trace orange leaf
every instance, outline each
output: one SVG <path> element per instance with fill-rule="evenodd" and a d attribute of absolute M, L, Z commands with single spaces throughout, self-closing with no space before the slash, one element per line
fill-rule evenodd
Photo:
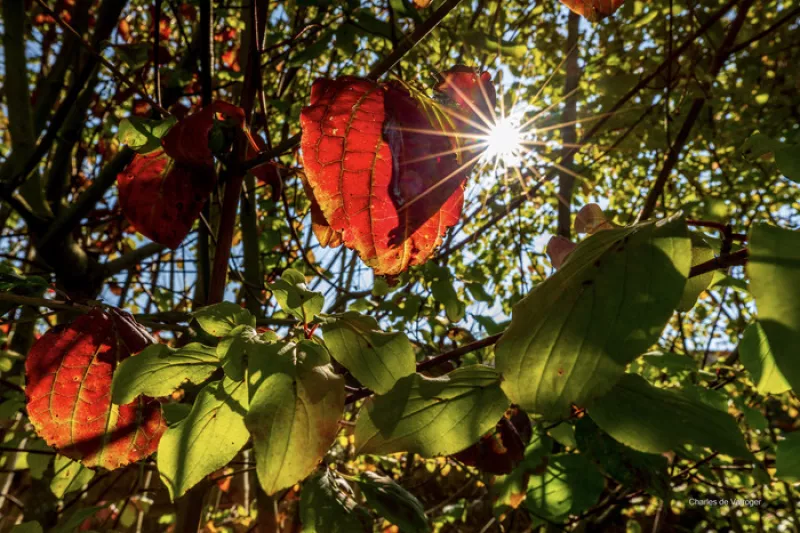
<path fill-rule="evenodd" d="M 31 349 L 25 361 L 27 408 L 30 419 L 38 435 L 64 455 L 82 462 L 86 466 L 114 469 L 145 458 L 154 452 L 166 426 L 161 414 L 160 404 L 151 398 L 141 397 L 126 405 L 116 406 L 112 404 L 110 390 L 113 372 L 119 362 L 144 348 L 152 339 L 127 313 L 103 311 L 96 308 L 65 326 L 52 329 L 39 338 Z"/>

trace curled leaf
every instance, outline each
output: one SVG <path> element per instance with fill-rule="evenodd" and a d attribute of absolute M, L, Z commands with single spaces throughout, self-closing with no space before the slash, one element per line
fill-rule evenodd
<path fill-rule="evenodd" d="M 470 169 L 477 158 L 459 139 L 459 127 L 468 128 L 474 107 L 466 104 L 470 98 L 486 99 L 471 86 L 461 100 L 465 107 L 446 108 L 396 82 L 382 84 L 351 77 L 344 77 L 336 80 L 318 79 L 312 87 L 311 102 L 301 115 L 303 157 L 310 196 L 317 203 L 326 224 L 317 216 L 315 232 L 325 244 L 341 241 L 356 252 L 379 275 L 399 274 L 410 266 L 424 263 L 438 247 L 445 232 L 458 221 L 463 203 L 464 184 Z M 494 105 L 492 99 L 485 106 Z"/>

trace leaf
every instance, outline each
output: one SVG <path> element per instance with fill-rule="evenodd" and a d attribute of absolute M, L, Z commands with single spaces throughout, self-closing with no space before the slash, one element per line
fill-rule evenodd
<path fill-rule="evenodd" d="M 185 165 L 189 165 L 196 168 L 209 168 L 213 163 L 213 155 L 220 146 L 216 146 L 219 142 L 215 136 L 224 135 L 223 130 L 244 129 L 245 115 L 242 109 L 226 102 L 215 101 L 199 111 L 180 120 L 162 139 L 162 145 L 166 154 L 171 158 Z"/>
<path fill-rule="evenodd" d="M 800 344 L 800 300 L 795 295 L 795 291 L 800 285 L 800 232 L 787 230 L 764 224 L 754 224 L 748 237 L 750 256 L 746 269 L 750 282 L 750 290 L 755 300 L 759 322 L 768 340 L 777 367 L 795 391 L 800 391 L 800 367 L 797 348 Z"/>
<path fill-rule="evenodd" d="M 335 80 L 319 79 L 313 84 L 310 105 L 303 109 L 301 116 L 303 161 L 310 190 L 332 232 L 340 234 L 344 245 L 358 252 L 362 260 L 379 275 L 399 274 L 410 266 L 424 263 L 439 245 L 445 232 L 457 222 L 462 208 L 464 185 L 472 155 L 458 151 L 459 139 L 446 133 L 453 132 L 453 122 L 429 100 L 414 97 L 405 86 L 396 82 L 383 85 L 352 77 L 345 77 Z M 318 224 L 315 233 L 319 236 L 323 227 Z"/>
<path fill-rule="evenodd" d="M 431 283 L 432 296 L 436 302 L 443 304 L 445 308 L 446 315 L 449 321 L 453 323 L 460 321 L 464 317 L 466 309 L 464 304 L 460 300 L 456 291 L 452 284 L 450 279 L 440 278 Z"/>
<path fill-rule="evenodd" d="M 787 178 L 795 182 L 800 184 L 800 145 L 790 145 L 783 147 L 779 150 L 775 152 L 775 161 L 782 174 Z"/>
<path fill-rule="evenodd" d="M 273 494 L 300 481 L 312 473 L 333 442 L 339 429 L 338 422 L 343 413 L 345 397 L 344 379 L 334 373 L 329 365 L 315 366 L 300 364 L 292 373 L 276 372 L 266 377 L 254 393 L 246 420 L 247 426 L 252 434 L 257 466 L 256 470 L 261 486 L 267 494 Z"/>
<path fill-rule="evenodd" d="M 513 308 L 512 322 L 496 347 L 496 364 L 504 379 L 502 386 L 511 401 L 527 411 L 556 419 L 568 414 L 572 404 L 582 405 L 609 390 L 622 374 L 626 365 L 655 342 L 681 296 L 689 269 L 691 253 L 686 226 L 680 218 L 595 233 L 579 244 L 554 275 L 538 285 Z"/>
<path fill-rule="evenodd" d="M 607 394 L 594 400 L 588 407 L 589 416 L 604 431 L 616 440 L 639 451 L 650 453 L 660 453 L 678 449 L 685 444 L 695 444 L 735 457 L 752 458 L 736 422 L 730 415 L 692 397 L 687 392 L 661 389 L 652 386 L 640 376 L 626 373 Z"/>
<path fill-rule="evenodd" d="M 576 215 L 574 225 L 575 232 L 579 234 L 586 233 L 591 235 L 600 231 L 617 228 L 618 227 L 609 220 L 600 206 L 594 203 L 590 203 L 583 206 Z M 634 77 L 634 83 L 638 81 L 638 77 Z"/>
<path fill-rule="evenodd" d="M 530 444 L 525 448 L 523 461 L 509 474 L 497 476 L 492 484 L 491 491 L 493 503 L 493 511 L 496 516 L 503 516 L 513 509 L 517 509 L 525 500 L 527 496 L 527 490 L 530 474 L 540 475 L 545 471 L 547 458 L 554 444 L 551 438 L 538 431 L 534 431 Z"/>
<path fill-rule="evenodd" d="M 194 318 L 205 332 L 215 337 L 223 337 L 231 333 L 236 326 L 245 325 L 256 327 L 256 320 L 248 310 L 232 302 L 222 302 L 214 305 L 201 308 L 193 313 Z"/>
<path fill-rule="evenodd" d="M 140 154 L 146 154 L 152 152 L 161 148 L 161 139 L 178 120 L 172 115 L 163 120 L 149 120 L 134 116 L 121 120 L 119 127 L 118 134 L 120 142 L 129 146 L 131 149 Z"/>
<path fill-rule="evenodd" d="M 234 381 L 241 381 L 245 378 L 246 352 L 248 343 L 254 342 L 258 341 L 256 330 L 251 326 L 247 325 L 238 325 L 227 336 L 221 339 L 216 348 L 216 355 L 221 363 L 226 375 Z"/>
<path fill-rule="evenodd" d="M 780 394 L 791 389 L 777 365 L 764 330 L 758 322 L 747 327 L 738 346 L 739 355 L 743 365 L 750 374 L 758 392 L 763 395 L 772 394 Z"/>
<path fill-rule="evenodd" d="M 337 476 L 332 470 L 327 469 L 307 479 L 303 484 L 300 500 L 300 516 L 304 533 L 339 533 L 372 532 L 372 520 L 368 512 L 353 499 L 352 490 L 345 480 Z"/>
<path fill-rule="evenodd" d="M 474 466 L 484 472 L 495 474 L 508 474 L 524 459 L 525 449 L 532 436 L 532 427 L 528 415 L 515 406 L 511 406 L 497 424 L 495 428 L 485 435 L 475 444 L 453 455 L 454 458 L 469 466 Z"/>
<path fill-rule="evenodd" d="M 74 461 L 69 458 L 59 454 L 55 456 L 54 463 L 54 475 L 51 481 L 50 486 L 51 491 L 58 499 L 62 499 L 67 493 L 79 490 L 90 481 L 95 475 L 94 471 L 83 466 L 80 462 Z"/>
<path fill-rule="evenodd" d="M 689 311 L 695 304 L 700 294 L 708 288 L 714 277 L 715 271 L 711 271 L 694 277 L 688 278 L 679 304 L 677 308 L 680 311 Z M 693 232 L 690 236 L 692 246 L 691 251 L 691 266 L 693 267 L 711 260 L 715 257 L 714 251 L 705 241 L 701 236 Z"/>
<path fill-rule="evenodd" d="M 613 14 L 623 4 L 624 0 L 559 0 L 572 11 L 582 16 L 592 22 L 597 22 Z"/>
<path fill-rule="evenodd" d="M 457 369 L 446 376 L 431 378 L 416 374 L 400 379 L 392 390 L 386 394 L 368 399 L 360 410 L 355 429 L 355 443 L 358 453 L 385 454 L 404 451 L 416 453 L 424 457 L 457 453 L 478 441 L 480 437 L 494 427 L 510 404 L 500 388 L 501 375 L 492 368 L 481 365 L 472 365 Z"/>
<path fill-rule="evenodd" d="M 51 329 L 36 341 L 25 360 L 27 408 L 30 420 L 39 436 L 65 456 L 81 461 L 87 467 L 101 466 L 111 470 L 145 458 L 155 451 L 160 437 L 166 428 L 158 402 L 145 396 L 124 405 L 113 405 L 111 399 L 112 375 L 116 366 L 130 354 L 143 348 L 146 334 L 132 329 L 141 327 L 131 321 L 127 322 L 117 314 L 103 312 L 97 307 L 87 314 L 79 317 L 67 326 Z"/>
<path fill-rule="evenodd" d="M 35 521 L 28 521 L 16 525 L 11 528 L 11 533 L 44 533 L 44 530 L 39 522 Z"/>
<path fill-rule="evenodd" d="M 398 484 L 390 477 L 380 475 L 367 471 L 359 479 L 359 485 L 369 505 L 387 520 L 395 525 L 404 533 L 424 533 L 432 530 L 426 516 L 424 508 L 416 497 Z"/>
<path fill-rule="evenodd" d="M 156 150 L 147 154 L 137 154 L 124 171 L 117 176 L 120 204 L 126 217 L 139 232 L 156 242 L 174 249 L 179 246 L 199 217 L 201 211 L 216 182 L 216 177 L 213 167 L 191 167 L 174 162 L 163 150 Z"/>
<path fill-rule="evenodd" d="M 111 389 L 112 402 L 116 404 L 126 404 L 141 394 L 153 397 L 167 396 L 174 392 L 185 380 L 198 384 L 207 379 L 220 363 L 213 348 L 207 347 L 199 343 L 191 343 L 177 350 L 161 344 L 148 346 L 141 353 L 122 362 L 114 373 Z"/>
<path fill-rule="evenodd" d="M 668 498 L 671 490 L 670 480 L 668 469 L 669 464 L 665 456 L 658 454 L 650 454 L 641 452 L 628 447 L 618 442 L 600 430 L 594 422 L 587 417 L 576 420 L 575 438 L 580 452 L 600 467 L 601 471 L 624 486 L 632 490 L 645 490 L 661 498 Z"/>
<path fill-rule="evenodd" d="M 380 330 L 377 322 L 374 318 L 350 311 L 343 314 L 334 316 L 332 320 L 324 323 L 322 327 L 325 343 L 333 358 L 341 364 L 363 385 L 379 394 L 386 394 L 399 379 L 415 373 L 416 361 L 412 345 L 403 332 L 384 332 Z"/>
<path fill-rule="evenodd" d="M 504 58 L 510 57 L 517 60 L 524 58 L 529 48 L 524 44 L 514 44 L 511 42 L 505 41 L 498 38 L 489 36 L 482 32 L 475 30 L 470 30 L 465 32 L 463 37 L 464 41 L 470 44 L 483 52 L 495 53 Z"/>
<path fill-rule="evenodd" d="M 324 298 L 321 293 L 309 290 L 306 285 L 305 276 L 297 270 L 291 269 L 285 269 L 281 275 L 281 279 L 269 285 L 276 299 L 283 310 L 293 315 L 304 324 L 308 323 L 323 310 Z"/>
<path fill-rule="evenodd" d="M 173 501 L 210 474 L 228 464 L 247 442 L 249 434 L 243 421 L 248 408 L 247 386 L 245 382 L 235 382 L 227 378 L 208 384 L 200 392 L 188 416 L 167 430 L 158 446 L 157 465 L 162 481 L 166 486 Z"/>
<path fill-rule="evenodd" d="M 596 503 L 604 488 L 605 482 L 603 477 L 585 456 L 574 454 L 560 454 L 549 457 L 545 471 L 541 474 L 530 476 L 525 504 L 534 516 L 550 521 L 561 522 L 571 514 L 579 514 Z"/>
<path fill-rule="evenodd" d="M 789 483 L 795 483 L 800 482 L 800 432 L 795 431 L 786 435 L 784 439 L 778 442 L 776 448 L 776 470 L 775 475 L 777 478 Z"/>

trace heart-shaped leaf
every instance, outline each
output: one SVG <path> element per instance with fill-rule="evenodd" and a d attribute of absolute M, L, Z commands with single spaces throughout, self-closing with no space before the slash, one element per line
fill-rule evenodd
<path fill-rule="evenodd" d="M 89 314 L 79 317 L 68 326 L 55 328 L 44 334 L 32 347 L 26 359 L 26 389 L 28 414 L 37 433 L 65 456 L 81 461 L 86 466 L 114 469 L 145 458 L 154 452 L 166 427 L 162 417 L 159 403 L 144 396 L 124 405 L 113 405 L 111 399 L 112 375 L 118 364 L 133 352 L 141 350 L 145 344 L 132 342 L 138 338 L 136 332 L 129 331 L 132 322 L 123 322 L 115 315 L 94 308 Z"/>
<path fill-rule="evenodd" d="M 178 247 L 191 229 L 216 182 L 216 176 L 212 166 L 189 166 L 177 163 L 162 150 L 156 150 L 147 154 L 137 154 L 124 171 L 117 176 L 120 204 L 125 215 L 137 231 L 156 242 L 174 249 Z"/>
<path fill-rule="evenodd" d="M 626 365 L 656 341 L 682 295 L 691 259 L 691 246 L 686 226 L 682 219 L 674 218 L 625 228 L 602 231 L 589 237 L 578 245 L 555 274 L 535 287 L 526 297 L 514 306 L 511 324 L 496 346 L 496 364 L 504 379 L 502 386 L 511 401 L 527 411 L 555 419 L 568 414 L 573 404 L 583 405 L 586 401 L 609 390 L 621 376 Z"/>

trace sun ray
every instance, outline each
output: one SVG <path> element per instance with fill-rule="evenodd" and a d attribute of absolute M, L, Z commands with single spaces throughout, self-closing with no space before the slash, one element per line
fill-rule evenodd
<path fill-rule="evenodd" d="M 488 146 L 488 142 L 484 138 L 481 142 L 465 145 L 459 148 L 455 148 L 448 150 L 411 159 L 402 161 L 400 166 L 403 166 L 428 160 L 451 154 L 457 154 L 463 152 L 480 150 Z"/>
<path fill-rule="evenodd" d="M 400 206 L 397 210 L 398 213 L 405 211 L 412 205 L 420 200 L 435 190 L 461 172 L 475 163 L 482 156 L 478 154 L 453 171 L 444 178 L 440 180 L 430 187 L 414 197 L 407 202 Z"/>

